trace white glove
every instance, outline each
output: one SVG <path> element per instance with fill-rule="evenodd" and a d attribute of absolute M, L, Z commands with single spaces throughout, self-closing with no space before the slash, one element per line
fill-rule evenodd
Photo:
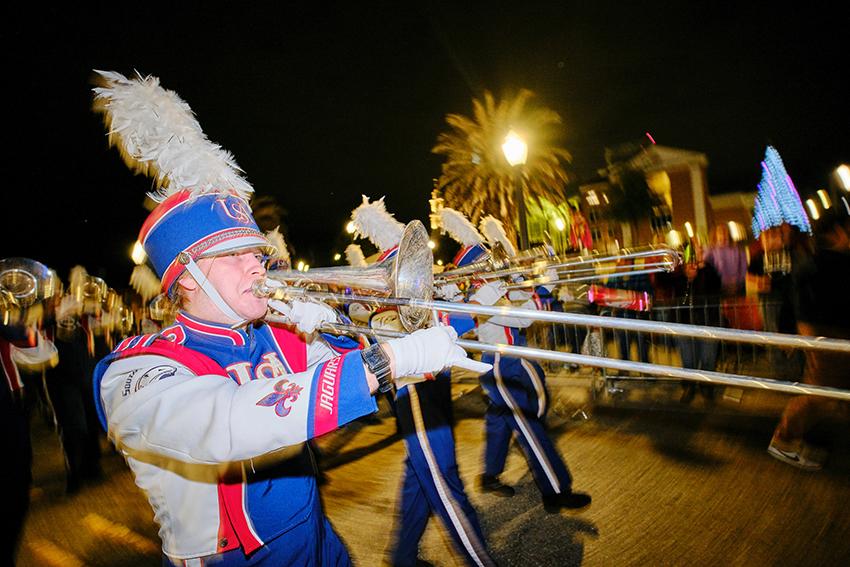
<path fill-rule="evenodd" d="M 437 287 L 435 291 L 435 295 L 439 298 L 443 299 L 447 301 L 453 301 L 457 298 L 463 294 L 457 284 L 449 283 L 444 285 Z"/>
<path fill-rule="evenodd" d="M 329 322 L 333 323 L 337 322 L 337 316 L 335 311 L 327 305 L 320 302 L 295 300 L 290 303 L 277 300 L 269 300 L 268 304 L 270 308 L 274 309 L 289 319 L 296 326 L 298 330 L 306 334 L 311 334 L 324 323 Z"/>
<path fill-rule="evenodd" d="M 566 303 L 574 301 L 575 297 L 572 291 L 569 286 L 565 285 L 558 288 L 557 295 L 559 302 Z"/>
<path fill-rule="evenodd" d="M 40 331 L 35 331 L 36 345 L 31 347 L 17 347 L 10 344 L 10 353 L 13 360 L 20 367 L 30 372 L 37 372 L 47 368 L 52 368 L 56 366 L 59 360 L 58 351 L 54 343 L 46 339 Z"/>
<path fill-rule="evenodd" d="M 547 292 L 551 294 L 553 289 L 555 288 L 556 284 L 550 283 L 559 279 L 557 271 L 552 268 L 547 269 L 539 280 L 540 282 L 537 286 L 544 288 Z"/>
<path fill-rule="evenodd" d="M 394 354 L 395 362 L 395 376 L 400 377 L 430 373 L 436 373 L 446 368 L 456 366 L 480 373 L 486 372 L 492 369 L 492 365 L 469 359 L 463 349 L 455 343 L 457 335 L 454 329 L 449 326 L 440 325 L 426 329 L 418 330 L 408 336 L 387 341 Z"/>
<path fill-rule="evenodd" d="M 500 280 L 491 282 L 479 288 L 470 298 L 470 302 L 478 303 L 482 305 L 489 306 L 493 305 L 507 293 L 507 287 L 504 281 Z"/>

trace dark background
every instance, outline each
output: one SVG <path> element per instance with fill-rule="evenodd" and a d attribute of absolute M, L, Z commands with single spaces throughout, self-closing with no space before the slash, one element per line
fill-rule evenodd
<path fill-rule="evenodd" d="M 126 285 L 132 267 L 128 253 L 146 213 L 141 203 L 151 181 L 130 174 L 114 149 L 108 149 L 100 117 L 91 112 L 92 68 L 154 75 L 191 105 L 209 138 L 232 152 L 258 194 L 272 196 L 285 208 L 288 239 L 296 254 L 314 266 L 326 265 L 350 240 L 342 229 L 364 193 L 374 199 L 386 194 L 387 207 L 402 223 L 417 218 L 426 222 L 432 179 L 440 174 L 441 157 L 429 153 L 448 113 L 471 114 L 471 99 L 488 89 L 498 96 L 526 87 L 564 119 L 562 145 L 574 154 L 572 171 L 584 178 L 604 164 L 604 147 L 638 139 L 649 131 L 659 144 L 707 153 L 710 192 L 753 191 L 760 177 L 759 163 L 768 142 L 776 146 L 801 194 L 827 187 L 832 169 L 850 160 L 847 132 L 848 8 L 834 3 L 808 3 L 788 9 L 778 5 L 705 2 L 558 2 L 498 3 L 251 2 L 158 4 L 97 2 L 56 8 L 33 3 L 7 8 L 2 29 L 6 81 L 4 221 L 0 257 L 25 256 L 45 262 L 65 279 L 71 266 L 80 263 L 118 289 Z"/>

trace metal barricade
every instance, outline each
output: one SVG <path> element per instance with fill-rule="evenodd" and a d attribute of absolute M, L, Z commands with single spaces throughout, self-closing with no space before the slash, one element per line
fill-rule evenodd
<path fill-rule="evenodd" d="M 573 362 L 545 361 L 541 363 L 549 376 L 564 378 L 593 377 L 594 393 L 619 394 L 632 382 L 663 381 L 685 384 L 689 379 L 671 375 L 670 368 L 690 369 L 727 375 L 737 375 L 797 386 L 802 377 L 805 364 L 803 349 L 810 345 L 803 344 L 802 348 L 772 343 L 772 337 L 758 344 L 726 339 L 704 339 L 665 333 L 665 324 L 706 325 L 717 329 L 717 334 L 722 335 L 725 330 L 735 330 L 756 336 L 779 331 L 777 323 L 782 310 L 790 307 L 755 296 L 735 297 L 700 297 L 685 303 L 682 298 L 673 298 L 655 304 L 649 312 L 604 309 L 597 311 L 594 306 L 580 303 L 556 305 L 554 310 L 589 315 L 600 315 L 647 322 L 643 330 L 601 328 L 578 324 L 536 322 L 527 330 L 529 345 L 537 348 L 628 361 L 627 369 L 616 369 L 614 362 L 608 367 L 585 368 Z M 726 379 L 725 386 L 731 386 L 735 379 Z M 655 365 L 664 371 L 653 372 Z M 787 392 L 797 391 L 790 387 Z M 641 370 L 631 370 L 639 366 Z"/>

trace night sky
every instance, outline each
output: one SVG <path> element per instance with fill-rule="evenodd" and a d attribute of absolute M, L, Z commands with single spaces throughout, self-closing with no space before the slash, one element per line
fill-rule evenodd
<path fill-rule="evenodd" d="M 522 2 L 509 3 L 229 2 L 226 9 L 185 2 L 178 8 L 132 2 L 49 8 L 33 2 L 7 10 L 2 33 L 6 74 L 4 225 L 0 257 L 25 256 L 42 261 L 66 279 L 70 266 L 80 263 L 118 289 L 125 286 L 131 269 L 129 251 L 147 211 L 141 206 L 151 180 L 131 174 L 107 144 L 101 119 L 91 111 L 92 68 L 154 75 L 191 105 L 209 139 L 232 152 L 258 194 L 273 196 L 286 210 L 285 222 L 295 255 L 315 266 L 328 265 L 350 240 L 342 229 L 363 194 L 376 198 L 386 194 L 387 207 L 402 223 L 417 218 L 426 223 L 432 179 L 439 176 L 442 157 L 429 153 L 448 113 L 471 114 L 471 100 L 488 89 L 498 96 L 528 87 L 564 120 L 561 145 L 574 154 L 571 170 L 582 179 L 604 164 L 604 147 L 640 139 L 648 130 L 659 144 L 705 152 L 711 193 L 754 190 L 760 176 L 759 162 L 768 143 L 775 145 L 802 194 L 828 186 L 830 172 L 841 163 L 850 163 L 847 74 L 849 68 L 848 6 L 823 8 L 816 2 L 787 10 L 774 3 L 742 8 L 738 3 Z"/>

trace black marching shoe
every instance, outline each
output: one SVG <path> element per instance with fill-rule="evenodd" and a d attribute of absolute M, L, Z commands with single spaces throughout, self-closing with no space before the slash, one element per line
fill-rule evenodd
<path fill-rule="evenodd" d="M 543 502 L 545 511 L 549 513 L 554 513 L 563 508 L 574 510 L 578 510 L 583 509 L 589 506 L 592 500 L 590 495 L 584 493 L 571 491 L 565 493 L 543 496 Z"/>
<path fill-rule="evenodd" d="M 514 496 L 515 492 L 514 488 L 504 484 L 499 481 L 498 476 L 482 475 L 479 481 L 479 486 L 482 492 L 494 494 L 503 497 L 510 497 Z"/>

